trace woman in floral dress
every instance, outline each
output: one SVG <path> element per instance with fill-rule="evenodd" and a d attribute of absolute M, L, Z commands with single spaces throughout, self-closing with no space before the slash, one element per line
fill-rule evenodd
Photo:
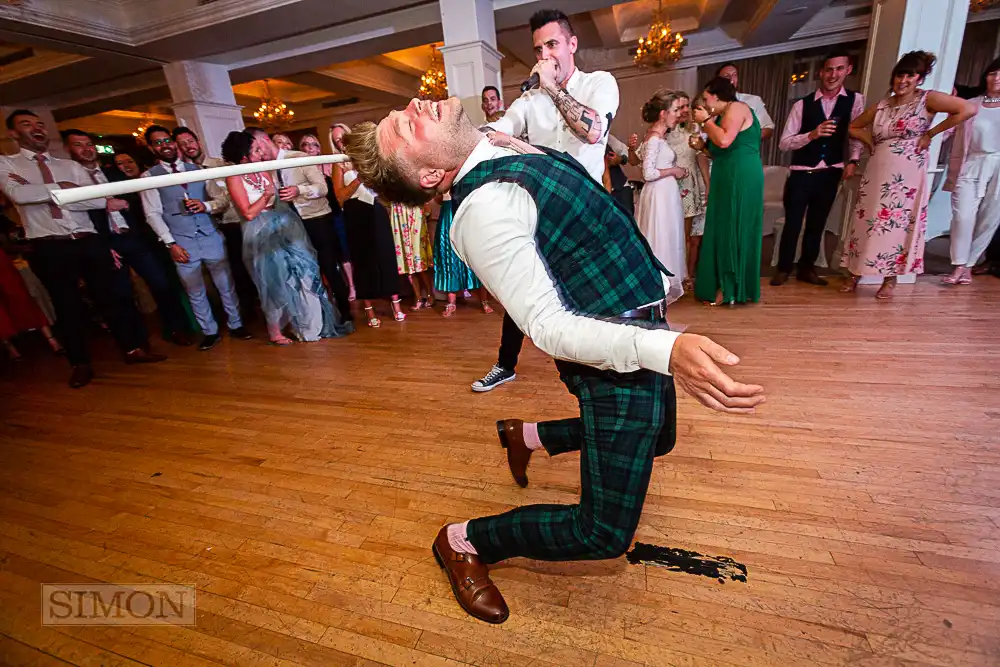
<path fill-rule="evenodd" d="M 975 107 L 964 100 L 935 91 L 927 91 L 919 88 L 931 71 L 936 59 L 934 54 L 915 50 L 904 55 L 892 70 L 892 94 L 868 109 L 850 125 L 850 135 L 867 145 L 872 154 L 861 181 L 859 197 L 841 265 L 852 273 L 842 292 L 854 292 L 862 275 L 880 275 L 884 282 L 875 296 L 879 299 L 890 299 L 898 276 L 909 273 L 922 273 L 927 210 L 930 193 L 928 174 L 928 149 L 933 138 L 975 115 Z M 931 122 L 936 113 L 946 113 L 949 117 L 931 129 Z"/>
<path fill-rule="evenodd" d="M 398 274 L 407 276 L 413 289 L 415 302 L 411 310 L 415 311 L 433 305 L 433 285 L 429 272 L 433 265 L 433 251 L 428 222 L 427 211 L 423 208 L 394 203 L 391 209 L 391 223 L 394 240 Z"/>

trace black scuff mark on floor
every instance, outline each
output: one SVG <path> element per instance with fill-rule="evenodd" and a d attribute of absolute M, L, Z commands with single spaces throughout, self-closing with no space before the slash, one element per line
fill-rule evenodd
<path fill-rule="evenodd" d="M 717 579 L 723 584 L 727 579 L 747 583 L 747 567 L 726 556 L 708 556 L 682 549 L 665 547 L 637 542 L 631 551 L 626 554 L 627 561 L 632 564 L 641 564 L 649 566 L 662 567 L 672 571 L 698 575 Z"/>

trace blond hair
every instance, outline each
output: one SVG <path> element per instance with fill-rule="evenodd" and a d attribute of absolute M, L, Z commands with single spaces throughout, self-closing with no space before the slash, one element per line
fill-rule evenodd
<path fill-rule="evenodd" d="M 670 109 L 674 102 L 680 99 L 690 99 L 689 95 L 683 91 L 675 90 L 671 90 L 663 88 L 656 91 L 650 99 L 644 104 L 641 112 L 643 120 L 648 123 L 655 123 L 659 118 L 661 112 Z"/>
<path fill-rule="evenodd" d="M 437 193 L 436 188 L 422 188 L 417 184 L 411 183 L 405 170 L 397 155 L 383 155 L 378 144 L 378 125 L 369 121 L 356 124 L 344 137 L 345 152 L 351 160 L 361 182 L 375 192 L 379 197 L 388 202 L 420 206 L 431 200 Z"/>

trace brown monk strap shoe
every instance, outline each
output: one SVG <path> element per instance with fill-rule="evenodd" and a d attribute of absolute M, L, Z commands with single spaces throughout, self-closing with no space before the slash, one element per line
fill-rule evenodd
<path fill-rule="evenodd" d="M 509 610 L 502 595 L 488 575 L 488 567 L 475 555 L 456 552 L 450 547 L 446 525 L 440 531 L 432 547 L 433 554 L 441 567 L 446 571 L 454 595 L 460 606 L 473 617 L 489 623 L 498 624 L 505 622 L 509 615 Z"/>
<path fill-rule="evenodd" d="M 523 436 L 523 420 L 503 420 L 496 423 L 498 435 L 502 447 L 506 450 L 509 468 L 516 483 L 523 488 L 528 487 L 528 479 L 526 475 L 526 470 L 533 452 L 526 446 Z"/>

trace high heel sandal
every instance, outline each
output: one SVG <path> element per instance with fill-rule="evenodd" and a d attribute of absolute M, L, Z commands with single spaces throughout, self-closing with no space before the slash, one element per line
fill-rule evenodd
<path fill-rule="evenodd" d="M 451 317 L 455 312 L 458 306 L 454 303 L 448 303 L 445 308 L 442 314 L 443 317 Z"/>
<path fill-rule="evenodd" d="M 284 336 L 280 336 L 282 337 L 270 339 L 268 344 L 275 346 L 288 346 L 293 344 L 295 342 L 293 340 Z"/>
<path fill-rule="evenodd" d="M 364 309 L 367 314 L 368 322 L 368 326 L 372 328 L 379 328 L 382 322 L 375 316 L 374 307 L 365 307 Z"/>
<path fill-rule="evenodd" d="M 884 280 L 882 285 L 876 294 L 876 299 L 881 300 L 888 300 L 892 298 L 894 289 L 897 283 L 897 278 L 894 276 L 886 280 Z"/>
<path fill-rule="evenodd" d="M 839 290 L 839 292 L 844 293 L 851 293 L 855 292 L 859 281 L 860 281 L 860 276 L 851 276 Z"/>
<path fill-rule="evenodd" d="M 396 299 L 391 301 L 393 308 L 393 314 L 395 321 L 399 322 L 403 322 L 406 318 L 406 314 L 401 310 L 401 303 L 400 299 Z"/>
<path fill-rule="evenodd" d="M 481 302 L 483 311 L 486 314 L 492 314 L 494 311 L 490 305 L 488 301 L 484 300 Z"/>
<path fill-rule="evenodd" d="M 427 305 L 426 299 L 418 299 L 415 303 L 410 309 L 412 311 L 417 311 L 426 307 Z"/>

